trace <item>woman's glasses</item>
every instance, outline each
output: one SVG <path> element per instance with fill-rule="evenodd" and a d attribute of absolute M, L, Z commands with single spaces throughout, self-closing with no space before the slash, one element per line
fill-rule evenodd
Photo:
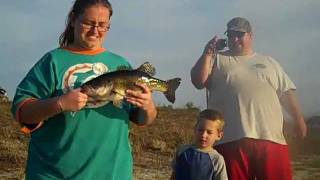
<path fill-rule="evenodd" d="M 98 23 L 98 25 L 94 22 L 86 21 L 82 21 L 81 23 L 80 21 L 81 28 L 89 30 L 96 28 L 98 28 L 96 29 L 100 32 L 105 32 L 109 30 L 110 28 L 110 24 L 108 23 Z"/>

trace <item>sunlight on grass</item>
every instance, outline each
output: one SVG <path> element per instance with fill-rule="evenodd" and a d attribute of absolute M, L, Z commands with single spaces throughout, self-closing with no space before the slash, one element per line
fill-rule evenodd
<path fill-rule="evenodd" d="M 177 149 L 180 145 L 190 143 L 193 136 L 193 129 L 199 109 L 192 107 L 187 107 L 180 109 L 175 109 L 169 106 L 158 107 L 158 116 L 155 122 L 151 125 L 147 127 L 141 127 L 132 124 L 130 134 L 131 144 L 133 148 L 134 168 L 134 178 L 137 180 L 168 180 L 171 174 L 171 161 Z M 28 137 L 19 132 L 19 126 L 12 118 L 10 111 L 10 103 L 0 103 L 0 179 L 22 179 L 24 174 L 24 170 L 27 153 L 27 149 Z M 310 131 L 307 138 L 303 142 L 289 137 L 287 138 L 289 144 L 293 166 L 294 180 L 316 180 L 320 179 L 320 137 L 318 131 Z"/>

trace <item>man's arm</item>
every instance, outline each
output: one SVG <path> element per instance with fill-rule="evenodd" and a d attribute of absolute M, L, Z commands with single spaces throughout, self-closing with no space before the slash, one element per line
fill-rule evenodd
<path fill-rule="evenodd" d="M 217 41 L 217 37 L 216 36 L 208 42 L 202 54 L 194 66 L 192 67 L 191 72 L 191 80 L 193 84 L 197 89 L 201 89 L 205 87 L 207 82 L 208 77 L 211 73 L 212 68 L 212 64 L 211 60 L 215 58 L 216 45 Z"/>
<path fill-rule="evenodd" d="M 170 180 L 175 180 L 176 179 L 175 174 L 175 172 L 173 171 L 170 177 Z"/>
<path fill-rule="evenodd" d="M 306 136 L 307 132 L 307 128 L 298 100 L 295 90 L 290 89 L 290 90 L 287 91 L 281 96 L 280 101 L 282 105 L 285 109 L 291 116 L 294 120 L 296 133 L 298 136 L 299 137 L 303 139 Z"/>

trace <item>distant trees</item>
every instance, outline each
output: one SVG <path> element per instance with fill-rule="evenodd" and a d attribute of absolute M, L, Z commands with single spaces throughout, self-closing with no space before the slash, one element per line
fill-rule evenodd
<path fill-rule="evenodd" d="M 187 102 L 184 106 L 180 107 L 176 107 L 179 109 L 199 109 L 199 107 L 195 106 L 196 105 L 192 102 L 191 101 Z M 171 109 L 176 109 L 172 106 L 174 105 L 168 104 L 169 105 L 165 104 L 157 104 L 157 107 Z"/>
<path fill-rule="evenodd" d="M 184 105 L 184 108 L 189 109 L 193 109 L 197 108 L 194 104 L 194 103 L 190 101 L 188 102 Z"/>

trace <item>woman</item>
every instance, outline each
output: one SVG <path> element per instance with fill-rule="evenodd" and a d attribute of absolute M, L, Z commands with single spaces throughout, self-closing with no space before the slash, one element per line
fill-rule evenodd
<path fill-rule="evenodd" d="M 66 28 L 60 38 L 60 47 L 45 54 L 32 68 L 18 86 L 13 102 L 12 111 L 16 118 L 31 134 L 26 171 L 26 179 L 38 180 L 55 179 L 83 179 L 87 180 L 94 179 L 132 179 L 132 158 L 128 135 L 128 125 L 130 120 L 139 124 L 150 124 L 155 118 L 157 113 L 150 90 L 144 84 L 136 84 L 143 89 L 143 93 L 127 90 L 126 101 L 121 108 L 115 107 L 111 102 L 87 102 L 88 98 L 78 87 L 84 82 L 109 71 L 114 71 L 120 66 L 130 66 L 128 62 L 122 57 L 110 52 L 103 48 L 103 44 L 110 27 L 110 20 L 113 11 L 110 3 L 106 0 L 76 0 L 68 16 Z"/>

